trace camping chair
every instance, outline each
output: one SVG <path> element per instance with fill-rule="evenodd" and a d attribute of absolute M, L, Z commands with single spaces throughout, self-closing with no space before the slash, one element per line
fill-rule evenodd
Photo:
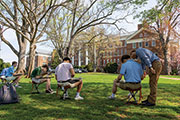
<path fill-rule="evenodd" d="M 38 88 L 41 83 L 37 83 L 33 81 L 31 82 L 32 84 L 32 89 L 31 93 L 34 94 L 40 94 L 39 89 Z M 34 91 L 34 86 L 36 90 L 36 92 L 32 92 Z"/>
<path fill-rule="evenodd" d="M 128 102 L 126 103 L 129 103 L 132 98 L 134 99 L 137 104 L 139 104 L 140 103 L 142 98 L 143 98 L 142 95 L 142 90 L 141 92 L 142 87 L 141 87 L 137 89 L 132 89 L 128 88 L 128 89 L 130 93 L 130 97 L 128 98 Z M 137 92 L 138 93 L 139 90 L 139 101 L 137 103 L 136 96 Z"/>
<path fill-rule="evenodd" d="M 59 84 L 57 84 L 56 94 L 57 98 L 58 96 L 59 87 L 63 92 L 62 96 L 59 97 L 62 98 L 64 101 L 65 99 L 65 94 L 67 90 L 64 89 L 64 87 L 67 87 Z"/>
<path fill-rule="evenodd" d="M 39 88 L 38 90 L 40 84 L 43 84 L 40 82 L 41 83 L 37 83 L 33 81 L 31 81 L 32 85 L 32 89 L 31 93 L 34 94 L 40 94 Z M 53 78 L 53 76 L 48 76 L 44 77 L 40 78 L 40 79 Z M 36 91 L 37 92 L 33 92 L 35 87 Z"/>

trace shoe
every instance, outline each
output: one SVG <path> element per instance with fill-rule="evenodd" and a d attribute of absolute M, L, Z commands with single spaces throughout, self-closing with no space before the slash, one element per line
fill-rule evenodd
<path fill-rule="evenodd" d="M 53 94 L 53 92 L 49 90 L 46 90 L 45 93 L 48 93 Z"/>
<path fill-rule="evenodd" d="M 49 91 L 54 92 L 53 89 L 50 88 Z"/>
<path fill-rule="evenodd" d="M 76 96 L 75 99 L 76 100 L 83 100 L 84 98 L 80 96 Z"/>
<path fill-rule="evenodd" d="M 22 86 L 18 85 L 13 86 L 17 88 L 22 88 Z"/>
<path fill-rule="evenodd" d="M 141 102 L 141 104 L 145 104 L 149 101 L 147 100 L 145 100 Z"/>
<path fill-rule="evenodd" d="M 146 106 L 154 106 L 156 105 L 148 102 L 144 104 L 141 105 Z"/>
<path fill-rule="evenodd" d="M 112 96 L 109 96 L 108 99 L 113 100 L 116 98 Z"/>

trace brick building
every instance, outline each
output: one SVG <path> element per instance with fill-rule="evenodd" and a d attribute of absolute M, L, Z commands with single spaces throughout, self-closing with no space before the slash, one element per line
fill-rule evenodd
<path fill-rule="evenodd" d="M 132 50 L 140 47 L 149 49 L 150 50 L 157 54 L 161 59 L 163 59 L 163 55 L 160 42 L 159 42 L 158 38 L 159 38 L 157 33 L 151 30 L 146 27 L 142 27 L 141 23 L 139 26 L 138 24 L 138 30 L 133 32 L 128 33 L 123 35 L 114 35 L 119 39 L 112 38 L 112 42 L 116 42 L 119 44 L 115 44 L 111 46 L 106 49 L 105 48 L 101 58 L 97 60 L 97 65 L 98 67 L 102 67 L 106 65 L 106 64 L 110 62 L 114 62 L 120 65 L 121 64 L 120 59 L 121 61 L 121 56 L 125 54 L 129 54 Z M 83 51 L 74 49 L 74 53 L 75 53 L 73 57 L 72 58 L 72 63 L 79 66 L 88 64 L 88 62 L 92 62 L 91 58 L 89 53 L 92 52 L 87 46 L 83 46 Z M 171 42 L 170 43 L 168 47 L 168 55 L 172 54 L 178 50 L 179 50 L 179 42 L 173 42 L 175 41 Z M 96 50 L 98 49 L 97 47 Z"/>
<path fill-rule="evenodd" d="M 51 62 L 51 60 L 52 52 L 50 51 L 39 49 L 37 49 L 35 53 L 35 67 L 34 65 L 35 68 L 44 65 L 42 64 L 46 64 L 50 66 Z M 29 57 L 27 53 L 26 60 L 27 61 L 29 60 Z M 26 62 L 26 67 L 30 66 L 28 64 L 28 62 L 27 62 Z"/>

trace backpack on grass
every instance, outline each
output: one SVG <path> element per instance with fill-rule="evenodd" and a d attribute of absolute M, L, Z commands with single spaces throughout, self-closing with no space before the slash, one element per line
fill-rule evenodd
<path fill-rule="evenodd" d="M 0 89 L 0 104 L 7 104 L 14 103 L 18 103 L 19 101 L 18 95 L 17 95 L 15 87 L 11 84 L 6 84 L 8 85 L 3 85 Z"/>

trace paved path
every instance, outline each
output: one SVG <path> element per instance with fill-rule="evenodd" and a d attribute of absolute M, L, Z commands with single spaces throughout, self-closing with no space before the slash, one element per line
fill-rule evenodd
<path fill-rule="evenodd" d="M 160 78 L 162 78 L 174 80 L 180 80 L 180 78 L 174 78 L 164 77 L 160 76 Z"/>

